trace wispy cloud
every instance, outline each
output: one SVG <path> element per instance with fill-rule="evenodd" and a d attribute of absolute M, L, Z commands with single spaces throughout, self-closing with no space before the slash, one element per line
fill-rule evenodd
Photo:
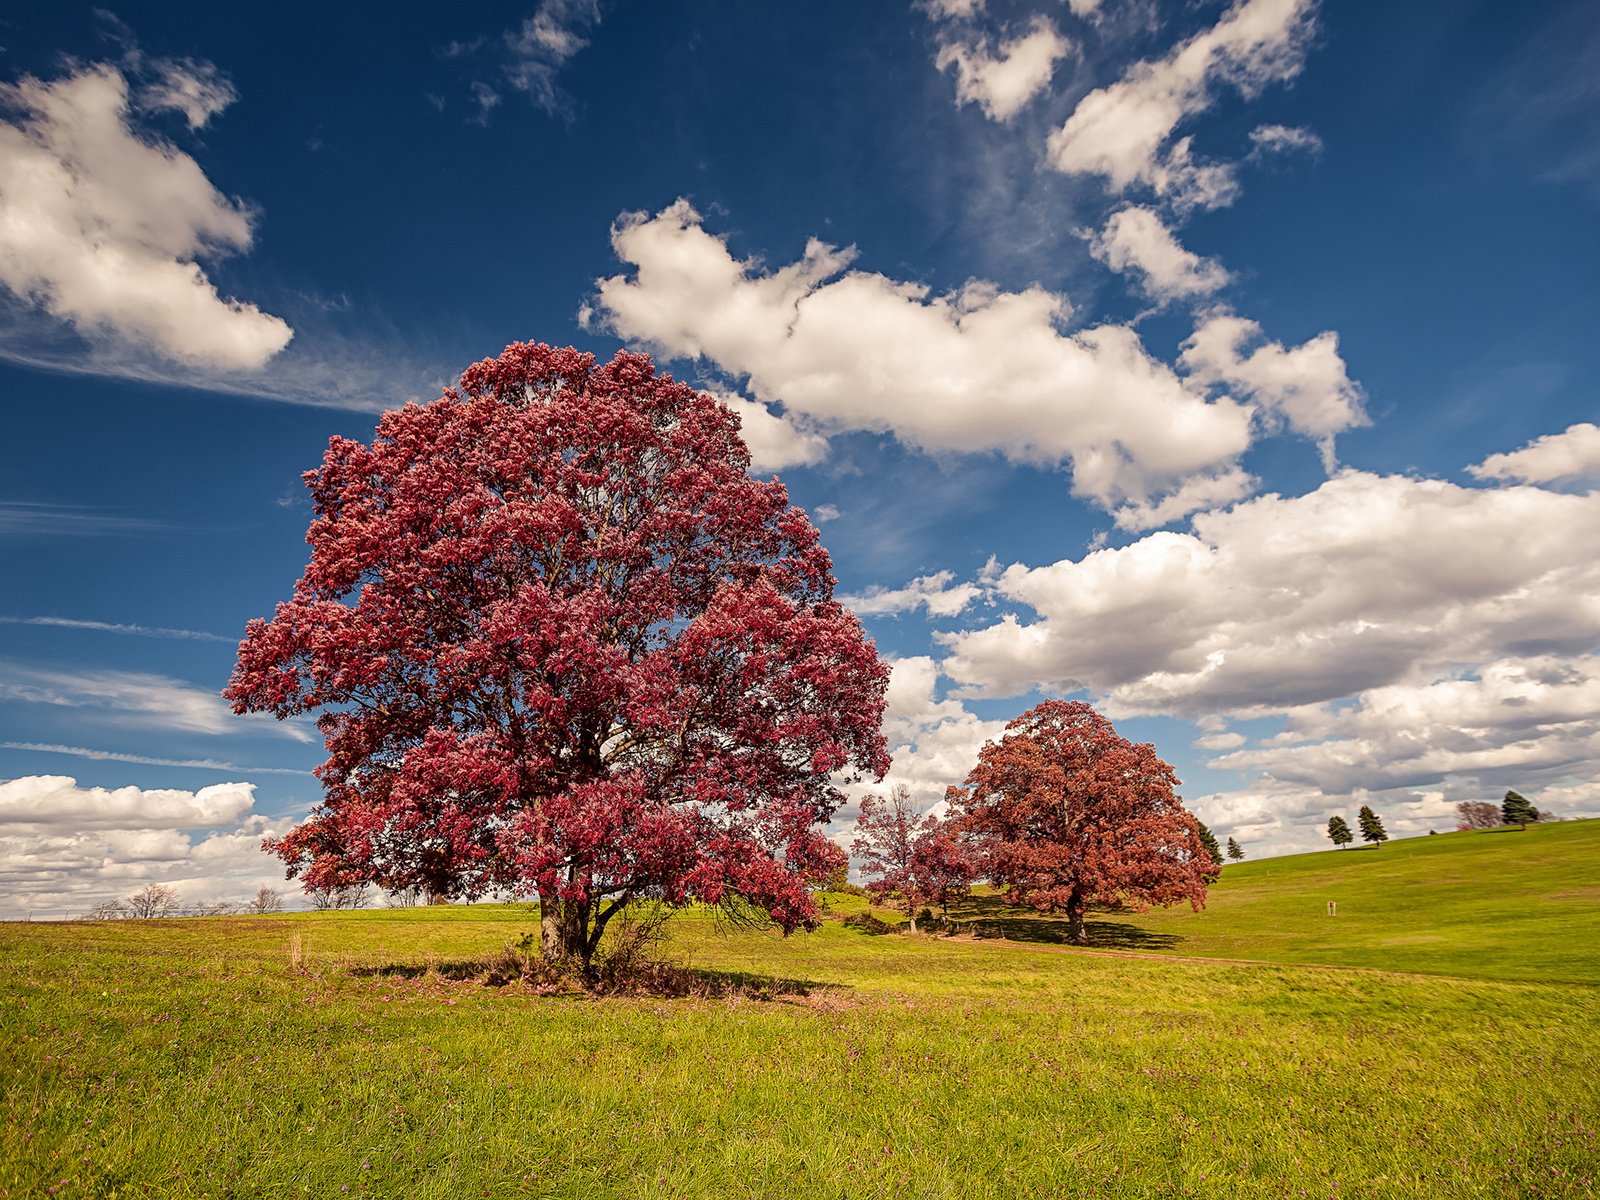
<path fill-rule="evenodd" d="M 504 37 L 513 59 L 504 72 L 512 86 L 526 93 L 542 108 L 551 113 L 561 112 L 567 102 L 556 83 L 557 75 L 570 59 L 589 44 L 588 31 L 602 20 L 598 0 L 542 0 L 537 10 L 514 31 L 508 32 Z"/>
<path fill-rule="evenodd" d="M 222 771 L 253 775 L 270 774 L 308 777 L 312 773 L 304 769 L 252 766 L 246 766 L 213 759 L 173 759 L 116 752 L 61 744 L 6 741 L 0 744 L 0 748 L 21 751 L 65 755 L 93 761 L 103 761 L 171 768 Z"/>
<path fill-rule="evenodd" d="M 100 712 L 108 723 L 175 730 L 214 735 L 266 728 L 265 721 L 285 736 L 308 743 L 314 736 L 301 722 L 278 722 L 264 715 L 236 716 L 218 693 L 163 675 L 115 670 L 58 670 L 0 661 L 0 700 Z"/>
<path fill-rule="evenodd" d="M 0 624 L 36 626 L 102 632 L 151 638 L 229 643 L 237 640 L 210 632 L 49 616 L 21 617 L 0 615 Z"/>
<path fill-rule="evenodd" d="M 132 534 L 164 532 L 172 528 L 165 523 L 146 518 L 120 516 L 89 508 L 25 501 L 0 501 L 0 536 L 37 536 L 58 537 L 81 536 L 127 536 Z"/>

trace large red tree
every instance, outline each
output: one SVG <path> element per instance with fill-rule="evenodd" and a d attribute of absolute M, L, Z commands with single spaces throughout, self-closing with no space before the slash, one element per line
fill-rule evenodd
<path fill-rule="evenodd" d="M 1048 700 L 1010 723 L 1002 740 L 985 744 L 964 786 L 947 793 L 959 827 L 980 853 L 982 873 L 1006 891 L 1009 902 L 1068 915 L 1070 941 L 1086 943 L 1085 914 L 1089 903 L 1136 910 L 1184 901 L 1203 908 L 1206 888 L 1221 872 L 1203 845 L 1196 818 L 1182 806 L 1173 769 L 1156 756 L 1152 745 L 1131 743 L 1087 703 Z"/>
<path fill-rule="evenodd" d="M 778 481 L 751 480 L 736 417 L 714 399 L 658 373 L 645 355 L 622 352 L 604 366 L 579 351 L 520 343 L 472 367 L 438 400 L 385 413 L 372 444 L 332 438 L 321 469 L 306 475 L 314 506 L 309 567 L 270 621 L 250 621 L 227 695 L 237 712 L 268 711 L 282 718 L 316 710 L 329 755 L 319 772 L 325 796 L 308 821 L 269 845 L 311 887 L 368 882 L 462 898 L 505 889 L 540 899 L 544 954 L 588 965 L 608 921 L 632 901 L 752 903 L 787 930 L 814 926 L 817 911 L 808 887 L 840 862 L 821 829 L 842 800 L 836 782 L 884 773 L 889 762 L 879 728 L 888 673 L 854 617 L 832 599 L 831 563 L 812 525 Z"/>

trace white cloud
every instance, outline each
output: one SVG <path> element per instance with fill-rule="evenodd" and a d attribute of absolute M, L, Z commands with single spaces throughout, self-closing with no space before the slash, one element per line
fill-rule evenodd
<path fill-rule="evenodd" d="M 0 624 L 12 624 L 114 633 L 139 637 L 231 643 L 236 640 L 205 631 L 201 631 L 50 616 L 20 617 L 0 615 Z"/>
<path fill-rule="evenodd" d="M 1271 416 L 1286 421 L 1292 429 L 1318 441 L 1327 471 L 1335 469 L 1334 440 L 1336 434 L 1369 423 L 1363 408 L 1361 389 L 1350 379 L 1338 349 L 1338 334 L 1323 332 L 1291 350 L 1278 343 L 1263 342 L 1246 357 L 1240 347 L 1261 338 L 1261 327 L 1253 321 L 1221 312 L 1203 321 L 1184 345 L 1179 362 L 1196 382 L 1235 388 Z"/>
<path fill-rule="evenodd" d="M 1059 690 L 1091 689 L 1117 714 L 1154 713 L 1272 712 L 1335 700 L 1390 685 L 1428 683 L 1501 659 L 1591 652 L 1600 635 L 1600 494 L 1577 496 L 1526 487 L 1474 490 L 1439 481 L 1345 471 L 1304 497 L 1267 495 L 1193 518 L 1193 533 L 1157 532 L 1129 545 L 1034 568 L 1015 563 L 994 578 L 997 597 L 1034 610 L 1033 621 L 1010 614 L 985 627 L 937 636 L 952 652 L 941 666 L 959 683 L 988 695 L 1018 695 L 1036 686 Z"/>
<path fill-rule="evenodd" d="M 134 128 L 127 78 L 113 66 L 99 63 L 49 83 L 25 76 L 19 83 L 0 85 L 0 101 L 16 115 L 0 122 L 0 285 L 88 338 L 134 342 L 182 365 L 238 371 L 258 368 L 287 345 L 293 333 L 284 321 L 244 302 L 221 298 L 195 259 L 249 249 L 254 217 L 245 205 L 218 192 L 192 157 Z M 223 80 L 195 64 L 165 69 L 150 102 L 183 111 L 192 125 L 203 122 L 232 97 Z"/>
<path fill-rule="evenodd" d="M 886 788 L 900 782 L 908 786 L 924 810 L 942 801 L 946 787 L 962 783 L 975 764 L 982 745 L 1003 735 L 1005 721 L 983 721 L 955 699 L 937 700 L 939 670 L 933 659 L 923 655 L 893 660 L 882 729 L 894 759 L 893 770 L 880 787 Z"/>
<path fill-rule="evenodd" d="M 514 87 L 529 94 L 539 106 L 552 113 L 561 110 L 563 98 L 555 82 L 557 74 L 568 61 L 589 44 L 586 32 L 601 21 L 598 0 L 543 0 L 534 14 L 524 20 L 518 29 L 505 35 L 505 41 L 512 54 L 512 61 L 506 69 L 507 77 Z"/>
<path fill-rule="evenodd" d="M 997 54 L 991 51 L 989 39 L 972 36 L 964 38 L 941 37 L 936 66 L 941 71 L 955 68 L 958 102 L 978 104 L 990 119 L 1003 122 L 1018 114 L 1034 97 L 1048 88 L 1057 62 L 1071 53 L 1072 45 L 1045 17 L 1036 15 L 1026 33 L 1001 43 Z"/>
<path fill-rule="evenodd" d="M 1517 480 L 1536 483 L 1588 480 L 1600 481 L 1600 426 L 1590 423 L 1576 423 L 1561 433 L 1543 436 L 1516 451 L 1491 455 L 1482 462 L 1466 468 L 1471 475 L 1484 480 Z"/>
<path fill-rule="evenodd" d="M 117 670 L 61 670 L 31 667 L 14 663 L 0 663 L 0 700 L 101 712 L 109 724 L 148 726 L 206 734 L 238 733 L 243 730 L 267 728 L 264 722 L 271 721 L 283 735 L 308 743 L 314 738 L 301 721 L 277 721 L 263 714 L 236 716 L 218 693 L 161 675 Z"/>
<path fill-rule="evenodd" d="M 1127 503 L 1114 512 L 1114 524 L 1126 532 L 1141 532 L 1166 525 L 1190 513 L 1223 507 L 1247 496 L 1255 487 L 1256 479 L 1240 468 L 1234 467 L 1213 473 L 1194 476 L 1184 482 L 1175 492 L 1153 503 Z"/>
<path fill-rule="evenodd" d="M 1291 711 L 1285 733 L 1265 745 L 1236 750 L 1212 761 L 1212 767 L 1265 773 L 1276 780 L 1339 796 L 1359 789 L 1382 790 L 1436 788 L 1442 779 L 1470 779 L 1479 799 L 1484 788 L 1497 794 L 1512 786 L 1529 791 L 1576 774 L 1593 780 L 1600 772 L 1600 655 L 1574 656 L 1536 656 L 1490 661 L 1467 675 L 1369 689 L 1350 704 L 1309 706 Z"/>
<path fill-rule="evenodd" d="M 13 828 L 112 829 L 172 830 L 210 828 L 238 823 L 252 808 L 254 784 L 226 783 L 204 787 L 195 792 L 167 789 L 78 787 L 75 778 L 64 776 L 32 776 L 0 783 L 0 824 Z"/>
<path fill-rule="evenodd" d="M 828 444 L 825 438 L 798 427 L 792 420 L 772 412 L 767 405 L 731 393 L 713 392 L 716 397 L 740 417 L 742 437 L 751 454 L 751 469 L 760 474 L 768 474 L 788 467 L 809 465 L 820 461 L 826 456 Z"/>
<path fill-rule="evenodd" d="M 173 110 L 183 113 L 191 130 L 198 130 L 237 99 L 238 95 L 231 82 L 213 64 L 187 59 L 159 60 L 153 64 L 155 79 L 139 91 L 140 106 L 150 111 Z"/>
<path fill-rule="evenodd" d="M 1279 124 L 1257 126 L 1249 135 L 1252 145 L 1252 155 L 1257 156 L 1294 151 L 1302 151 L 1313 155 L 1320 154 L 1323 148 L 1322 140 L 1311 130 L 1301 127 L 1290 127 Z"/>
<path fill-rule="evenodd" d="M 964 583 L 951 587 L 955 572 L 942 570 L 930 575 L 916 578 L 897 590 L 871 586 L 862 594 L 837 597 L 840 602 L 860 615 L 887 615 L 913 611 L 920 607 L 930 616 L 956 616 L 983 593 L 978 585 Z"/>
<path fill-rule="evenodd" d="M 284 887 L 282 866 L 259 849 L 264 836 L 286 833 L 293 819 L 272 820 L 251 813 L 254 786 L 248 783 L 217 784 L 197 790 L 81 787 L 69 776 L 32 776 L 0 782 L 0 916 L 15 918 L 31 912 L 34 917 L 79 916 L 100 901 L 123 898 L 153 881 L 175 887 L 182 903 L 250 899 L 259 886 Z"/>
<path fill-rule="evenodd" d="M 1251 442 L 1250 407 L 1196 396 L 1168 367 L 1149 355 L 1133 329 L 1105 325 L 1069 333 L 1062 328 L 1069 311 L 1065 298 L 1037 288 L 1012 293 L 978 282 L 947 296 L 877 274 L 846 270 L 855 254 L 812 240 L 800 260 L 775 270 L 733 259 L 723 239 L 704 231 L 698 212 L 682 200 L 656 215 L 627 214 L 613 228 L 614 252 L 635 271 L 598 281 L 596 301 L 583 315 L 628 340 L 645 342 L 667 356 L 710 360 L 727 373 L 744 378 L 760 403 L 781 403 L 789 415 L 821 430 L 888 431 L 910 446 L 934 453 L 999 452 L 1016 461 L 1072 467 L 1074 492 L 1109 506 L 1127 502 L 1142 506 L 1179 489 L 1191 476 L 1225 472 Z"/>
<path fill-rule="evenodd" d="M 32 752 L 66 755 L 90 760 L 247 774 L 275 774 L 305 777 L 312 773 L 304 768 L 247 767 L 215 759 L 175 759 L 53 743 L 6 741 L 0 743 L 0 748 Z"/>
<path fill-rule="evenodd" d="M 825 503 L 816 507 L 811 514 L 815 522 L 819 524 L 838 519 L 843 513 L 836 505 Z"/>
<path fill-rule="evenodd" d="M 1145 290 L 1154 298 L 1164 302 L 1212 293 L 1228 284 L 1231 276 L 1217 261 L 1198 256 L 1182 246 L 1154 209 L 1143 206 L 1128 206 L 1112 214 L 1102 232 L 1091 237 L 1090 248 L 1094 257 L 1116 271 L 1137 273 Z"/>
<path fill-rule="evenodd" d="M 1067 121 L 1048 141 L 1049 161 L 1061 172 L 1103 175 L 1114 193 L 1143 185 L 1181 207 L 1215 207 L 1231 202 L 1237 189 L 1230 166 L 1197 162 L 1187 137 L 1168 145 L 1181 121 L 1210 107 L 1217 83 L 1228 83 L 1249 98 L 1269 84 L 1297 76 L 1313 29 L 1314 0 L 1239 0 L 1213 27 L 1189 39 L 1162 59 L 1136 63 L 1115 83 L 1085 95 Z"/>
<path fill-rule="evenodd" d="M 924 0 L 925 6 L 932 16 L 938 19 L 954 20 L 959 19 L 972 19 L 982 12 L 985 6 L 985 0 Z"/>

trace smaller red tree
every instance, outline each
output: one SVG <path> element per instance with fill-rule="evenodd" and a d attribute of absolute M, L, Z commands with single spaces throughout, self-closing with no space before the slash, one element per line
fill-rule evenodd
<path fill-rule="evenodd" d="M 1457 831 L 1493 829 L 1498 828 L 1502 823 L 1501 807 L 1489 802 L 1466 801 L 1456 804 L 1458 820 Z"/>
<path fill-rule="evenodd" d="M 933 816 L 920 816 L 907 786 L 896 784 L 888 798 L 871 793 L 862 800 L 852 850 L 862 863 L 868 893 L 879 903 L 904 903 L 914 932 L 917 906 L 936 903 L 945 911 L 950 900 L 963 896 L 975 875 L 975 863 L 944 822 Z"/>
<path fill-rule="evenodd" d="M 1152 745 L 1131 743 L 1087 703 L 1048 700 L 1010 723 L 1002 740 L 986 744 L 964 785 L 948 792 L 959 830 L 979 851 L 981 872 L 1005 890 L 1009 902 L 1068 915 L 1070 942 L 1086 943 L 1085 915 L 1089 902 L 1135 911 L 1187 900 L 1196 909 L 1203 907 L 1206 888 L 1221 872 L 1203 844 L 1196 818 L 1183 807 L 1172 768 L 1156 756 Z"/>
<path fill-rule="evenodd" d="M 943 916 L 948 917 L 948 904 L 967 895 L 973 881 L 979 874 L 977 862 L 969 850 L 956 835 L 951 823 L 930 816 L 925 818 L 912 849 L 911 875 L 920 902 L 938 905 Z"/>

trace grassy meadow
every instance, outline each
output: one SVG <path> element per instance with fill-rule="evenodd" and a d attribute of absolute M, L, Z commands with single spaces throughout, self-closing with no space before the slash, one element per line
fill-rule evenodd
<path fill-rule="evenodd" d="M 701 914 L 676 917 L 662 953 L 718 978 L 751 985 L 726 999 L 602 999 L 485 984 L 483 964 L 536 925 L 527 909 L 489 906 L 135 922 L 0 924 L 0 1196 L 724 1197 L 1198 1196 L 1203 1197 L 1589 1197 L 1600 1188 L 1600 821 L 1501 835 L 1455 835 L 1229 866 L 1207 912 L 1101 916 L 1090 927 L 1110 950 L 1066 949 L 1054 924 L 979 897 L 961 916 L 1004 938 L 871 935 L 832 919 L 810 937 L 725 932 Z M 841 897 L 834 916 L 861 905 Z"/>

